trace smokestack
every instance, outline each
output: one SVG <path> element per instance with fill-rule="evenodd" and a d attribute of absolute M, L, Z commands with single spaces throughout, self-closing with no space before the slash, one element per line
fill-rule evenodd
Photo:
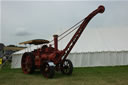
<path fill-rule="evenodd" d="M 56 52 L 58 49 L 58 35 L 53 35 L 54 39 L 54 46 Z"/>

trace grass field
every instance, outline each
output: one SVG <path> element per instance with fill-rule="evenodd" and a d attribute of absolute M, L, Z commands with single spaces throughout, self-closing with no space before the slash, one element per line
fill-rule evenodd
<path fill-rule="evenodd" d="M 79 68 L 74 68 L 73 74 L 71 76 L 67 76 L 60 73 L 56 73 L 54 78 L 52 79 L 47 79 L 43 77 L 40 73 L 41 72 L 35 72 L 35 73 L 31 75 L 27 75 L 22 73 L 21 69 L 14 69 L 4 68 L 0 70 L 0 85 L 128 85 L 128 66 L 119 66 L 117 67 L 95 67 Z"/>

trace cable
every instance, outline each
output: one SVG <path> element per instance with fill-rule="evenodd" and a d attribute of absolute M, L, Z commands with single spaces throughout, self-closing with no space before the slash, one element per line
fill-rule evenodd
<path fill-rule="evenodd" d="M 65 35 L 61 38 L 58 41 L 62 40 L 64 38 L 76 29 L 81 25 L 77 26 L 78 24 L 80 24 L 85 18 L 81 20 L 77 23 L 74 25 L 72 27 L 65 31 L 66 31 L 59 35 L 60 38 L 62 35 Z M 50 43 L 53 42 L 54 40 L 51 40 Z M 70 31 L 69 33 L 66 32 Z M 67 33 L 66 35 L 63 34 Z M 75 26 L 77 26 L 76 28 Z M 73 29 L 72 31 L 71 29 Z M 75 28 L 74 27 L 75 27 Z M 74 28 L 74 29 L 73 28 Z M 71 31 L 70 30 L 71 30 Z"/>
<path fill-rule="evenodd" d="M 83 21 L 85 18 L 81 20 L 70 28 L 58 36 L 60 37 L 61 36 L 72 29 L 73 28 Z"/>
<path fill-rule="evenodd" d="M 80 25 L 76 27 L 71 31 L 58 40 L 59 41 L 66 37 L 67 36 L 72 32 L 78 28 L 79 26 L 80 28 Z"/>

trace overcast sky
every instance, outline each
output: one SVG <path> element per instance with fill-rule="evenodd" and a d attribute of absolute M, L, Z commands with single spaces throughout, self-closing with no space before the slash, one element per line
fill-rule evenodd
<path fill-rule="evenodd" d="M 18 45 L 18 43 L 24 41 L 34 39 L 51 39 L 53 34 L 56 34 L 67 29 L 76 23 L 80 20 L 84 18 L 91 12 L 96 9 L 99 5 L 103 5 L 105 6 L 105 10 L 104 14 L 99 14 L 91 21 L 87 27 L 87 29 L 124 29 L 124 28 L 128 29 L 128 1 L 81 1 L 60 1 L 62 2 L 56 1 L 29 1 L 31 0 L 25 1 L 14 1 L 6 0 L 1 2 L 1 17 L 0 42 L 1 42 L 7 45 L 12 44 L 14 44 Z"/>

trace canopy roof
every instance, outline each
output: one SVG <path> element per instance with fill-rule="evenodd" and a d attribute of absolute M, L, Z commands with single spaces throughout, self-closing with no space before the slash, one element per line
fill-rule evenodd
<path fill-rule="evenodd" d="M 128 28 L 119 28 L 115 29 L 105 28 L 99 29 L 101 28 L 95 28 L 93 29 L 85 29 L 85 30 L 78 41 L 77 42 L 75 46 L 74 47 L 71 52 L 73 53 L 90 52 L 95 52 L 110 51 L 128 51 Z M 59 50 L 63 50 L 72 37 L 74 33 L 74 32 L 72 33 L 68 36 L 62 40 L 58 42 L 58 48 Z M 37 47 L 36 46 L 32 46 L 30 49 L 30 47 L 26 49 L 16 52 L 15 54 L 21 54 L 23 53 L 27 50 L 31 49 L 32 50 L 37 49 Z M 59 34 L 63 31 L 61 30 L 58 34 Z M 52 36 L 50 40 L 54 38 Z M 38 47 L 42 47 L 40 46 L 42 45 L 38 46 Z M 53 45 L 53 42 L 52 43 Z"/>
<path fill-rule="evenodd" d="M 20 44 L 32 44 L 36 45 L 49 43 L 49 41 L 48 40 L 40 39 L 33 39 L 35 40 L 31 40 L 19 43 Z"/>
<path fill-rule="evenodd" d="M 89 28 L 85 29 L 78 41 L 76 43 L 74 47 L 71 52 L 75 53 L 78 52 L 78 53 L 85 52 L 95 52 L 110 51 L 128 51 L 128 28 L 96 28 L 88 29 Z M 67 37 L 62 40 L 57 44 L 59 44 L 58 48 L 61 49 L 61 48 L 65 48 L 65 47 L 73 35 L 75 33 L 73 33 L 71 34 Z"/>

